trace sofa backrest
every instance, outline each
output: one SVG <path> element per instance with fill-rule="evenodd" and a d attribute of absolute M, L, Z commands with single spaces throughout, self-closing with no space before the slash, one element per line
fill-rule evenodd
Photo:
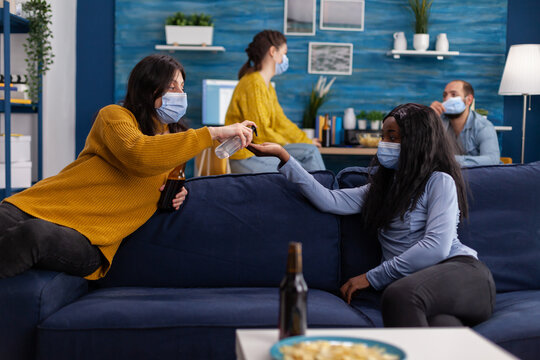
<path fill-rule="evenodd" d="M 540 162 L 521 165 L 501 165 L 464 168 L 463 173 L 468 185 L 469 217 L 460 223 L 458 233 L 460 241 L 478 252 L 479 259 L 486 263 L 492 272 L 498 292 L 534 289 L 540 289 Z M 376 265 L 380 259 L 380 250 L 375 246 L 372 238 L 368 238 L 359 224 L 358 215 L 344 217 L 342 224 L 342 274 L 345 279 L 362 273 Z M 347 188 L 367 184 L 367 168 L 346 168 L 336 176 L 339 188 Z"/>
<path fill-rule="evenodd" d="M 480 260 L 484 261 L 492 271 L 498 292 L 534 289 L 540 289 L 540 162 L 527 164 L 486 166 L 463 169 L 463 173 L 470 189 L 469 204 L 470 211 L 469 218 L 461 222 L 458 232 L 461 241 L 478 251 Z"/>
<path fill-rule="evenodd" d="M 111 268 L 106 277 L 98 282 L 99 286 L 200 287 L 254 287 L 278 286 L 285 273 L 289 241 L 299 241 L 303 243 L 304 276 L 309 287 L 333 291 L 337 290 L 339 285 L 339 217 L 317 211 L 300 193 L 297 186 L 289 182 L 279 173 L 229 175 L 195 178 L 185 182 L 189 195 L 179 210 L 171 213 L 158 211 L 140 228 L 124 240 L 115 257 Z M 330 171 L 314 172 L 316 179 L 326 187 L 333 188 L 335 178 Z"/>

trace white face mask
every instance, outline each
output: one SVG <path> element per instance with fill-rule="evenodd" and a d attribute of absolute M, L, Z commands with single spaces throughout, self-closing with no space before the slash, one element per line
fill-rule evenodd
<path fill-rule="evenodd" d="M 377 157 L 379 162 L 383 167 L 396 170 L 399 164 L 400 150 L 400 143 L 394 143 L 381 141 L 378 145 L 377 153 Z"/>
<path fill-rule="evenodd" d="M 161 122 L 165 124 L 177 123 L 186 112 L 187 108 L 187 93 L 182 93 L 166 92 L 162 97 L 162 104 L 159 108 L 155 108 Z"/>
<path fill-rule="evenodd" d="M 466 109 L 466 105 L 462 98 L 458 96 L 450 98 L 441 104 L 443 105 L 443 106 L 445 110 L 445 114 L 448 114 L 452 115 L 456 114 L 460 114 Z"/>
<path fill-rule="evenodd" d="M 284 54 L 282 58 L 282 63 L 277 63 L 276 61 L 275 71 L 275 75 L 279 75 L 283 73 L 288 69 L 289 63 L 288 57 Z"/>

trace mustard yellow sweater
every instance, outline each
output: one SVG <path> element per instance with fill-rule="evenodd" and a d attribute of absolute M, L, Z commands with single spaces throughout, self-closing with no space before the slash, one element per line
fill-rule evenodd
<path fill-rule="evenodd" d="M 254 137 L 253 142 L 257 143 L 272 142 L 284 145 L 291 143 L 307 143 L 312 144 L 312 142 L 301 129 L 286 117 L 278 101 L 277 95 L 274 88 L 271 84 L 267 86 L 262 76 L 259 72 L 255 71 L 242 77 L 236 87 L 233 94 L 226 116 L 225 121 L 226 125 L 232 124 L 246 120 L 250 120 L 257 124 L 258 137 Z M 231 159 L 238 160 L 245 159 L 254 156 L 248 149 L 242 149 L 231 156 Z"/>
<path fill-rule="evenodd" d="M 85 278 L 92 280 L 105 276 L 122 239 L 133 232 L 149 219 L 156 210 L 160 193 L 159 188 L 165 182 L 167 175 L 174 167 L 187 161 L 212 144 L 211 136 L 207 128 L 171 134 L 147 136 L 140 131 L 134 115 L 126 109 L 117 105 L 111 105 L 101 109 L 89 133 L 84 148 L 75 161 L 66 167 L 57 175 L 44 179 L 25 191 L 14 195 L 4 200 L 34 216 L 61 225 L 75 229 L 88 238 L 92 244 L 97 245 L 109 263 Z"/>

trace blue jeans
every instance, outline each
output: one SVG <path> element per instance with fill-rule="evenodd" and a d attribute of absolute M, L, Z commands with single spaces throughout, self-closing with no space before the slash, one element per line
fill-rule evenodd
<path fill-rule="evenodd" d="M 284 146 L 285 150 L 301 164 L 303 168 L 309 171 L 325 170 L 325 166 L 321 154 L 315 145 L 302 143 L 292 143 Z M 251 173 L 276 172 L 280 161 L 277 157 L 260 157 L 254 156 L 247 159 L 239 160 L 230 160 L 230 165 L 232 173 Z"/>

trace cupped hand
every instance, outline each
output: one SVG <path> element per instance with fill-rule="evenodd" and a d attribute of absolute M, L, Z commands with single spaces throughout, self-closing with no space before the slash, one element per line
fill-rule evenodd
<path fill-rule="evenodd" d="M 242 144 L 242 148 L 243 148 L 250 144 L 252 140 L 253 136 L 253 132 L 250 126 L 256 127 L 255 123 L 251 121 L 247 120 L 243 122 L 221 127 L 210 127 L 208 128 L 212 137 L 220 142 L 222 142 L 232 137 L 237 136 L 241 139 Z"/>
<path fill-rule="evenodd" d="M 365 272 L 364 274 L 354 277 L 350 279 L 341 287 L 340 291 L 343 297 L 349 305 L 354 292 L 370 287 L 369 280 L 368 282 Z"/>
<path fill-rule="evenodd" d="M 282 146 L 278 144 L 269 142 L 266 142 L 262 144 L 250 144 L 247 149 L 259 157 L 269 157 L 274 156 L 279 158 L 282 162 L 286 162 L 289 160 L 290 156 L 286 150 Z"/>
<path fill-rule="evenodd" d="M 444 113 L 445 109 L 441 102 L 437 101 L 434 101 L 430 106 L 439 116 Z"/>
<path fill-rule="evenodd" d="M 186 188 L 184 187 L 182 187 L 181 191 L 176 194 L 172 201 L 172 204 L 175 210 L 178 210 L 180 206 L 185 200 L 187 196 L 188 192 Z M 166 185 L 162 185 L 159 190 L 162 191 L 164 190 L 165 186 Z"/>

